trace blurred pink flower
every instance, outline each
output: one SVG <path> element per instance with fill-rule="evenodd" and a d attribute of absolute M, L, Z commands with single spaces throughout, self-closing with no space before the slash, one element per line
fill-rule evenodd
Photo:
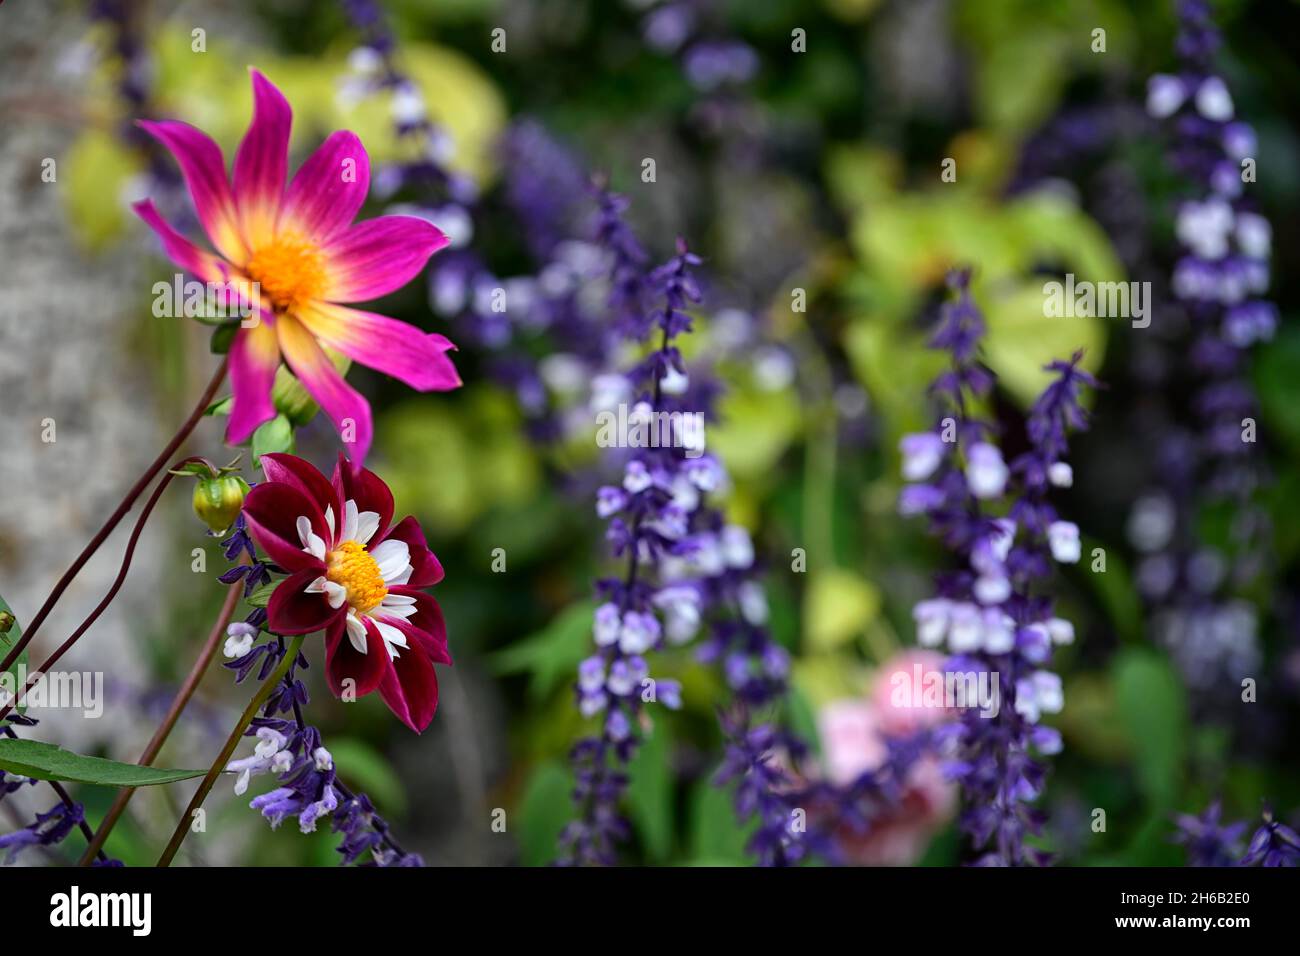
<path fill-rule="evenodd" d="M 887 739 L 907 735 L 950 719 L 951 712 L 940 707 L 922 707 L 918 689 L 913 688 L 908 707 L 891 693 L 899 683 L 890 683 L 895 674 L 905 674 L 908 680 L 942 669 L 943 657 L 926 651 L 907 651 L 880 668 L 868 697 L 831 702 L 820 711 L 818 720 L 826 778 L 837 786 L 850 783 L 864 773 L 881 767 L 888 754 Z M 925 755 L 910 769 L 898 806 L 861 834 L 844 825 L 835 832 L 840 849 L 848 860 L 859 865 L 911 865 L 921 858 L 933 837 L 949 823 L 957 810 L 957 786 L 944 778 L 937 758 Z"/>
<path fill-rule="evenodd" d="M 908 649 L 897 655 L 879 669 L 873 682 L 872 701 L 881 729 L 888 736 L 906 736 L 949 720 L 953 715 L 951 710 L 926 701 L 925 696 L 927 685 L 934 681 L 943 687 L 943 670 L 946 658 L 937 652 L 920 649 Z"/>

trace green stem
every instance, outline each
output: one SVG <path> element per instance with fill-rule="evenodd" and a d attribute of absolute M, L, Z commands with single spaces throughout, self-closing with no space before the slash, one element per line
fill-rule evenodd
<path fill-rule="evenodd" d="M 292 637 L 286 651 L 275 671 L 266 679 L 245 709 L 218 756 L 201 782 L 198 789 L 178 823 L 168 844 L 158 861 L 157 866 L 163 867 L 169 866 L 190 830 L 194 813 L 200 808 L 218 778 L 228 764 L 247 728 L 297 656 L 304 641 L 304 635 Z"/>

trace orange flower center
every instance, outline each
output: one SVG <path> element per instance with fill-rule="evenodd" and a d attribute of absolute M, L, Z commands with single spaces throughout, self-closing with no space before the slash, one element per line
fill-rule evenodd
<path fill-rule="evenodd" d="M 259 284 L 262 295 L 269 300 L 276 311 L 282 313 L 292 313 L 311 300 L 320 298 L 327 282 L 323 258 L 317 245 L 293 235 L 283 235 L 275 238 L 270 244 L 255 250 L 245 266 L 250 278 Z"/>
<path fill-rule="evenodd" d="M 359 613 L 363 613 L 379 605 L 388 592 L 376 561 L 367 551 L 365 545 L 352 541 L 342 543 L 328 555 L 326 579 L 346 588 L 348 604 Z"/>

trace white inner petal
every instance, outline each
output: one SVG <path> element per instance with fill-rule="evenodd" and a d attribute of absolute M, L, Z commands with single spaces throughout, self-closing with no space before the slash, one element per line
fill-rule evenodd
<path fill-rule="evenodd" d="M 346 620 L 346 628 L 349 640 L 353 647 L 363 655 L 367 653 L 367 633 L 364 624 L 357 616 L 355 610 L 349 609 Z"/>
<path fill-rule="evenodd" d="M 353 540 L 365 545 L 374 536 L 378 529 L 380 518 L 378 512 L 367 511 L 358 513 L 356 536 Z"/>
<path fill-rule="evenodd" d="M 398 539 L 388 538 L 369 552 L 376 562 L 381 575 L 387 584 L 410 567 L 410 556 L 408 544 Z"/>
<path fill-rule="evenodd" d="M 380 633 L 391 659 L 396 660 L 399 656 L 396 649 L 400 647 L 404 649 L 408 647 L 406 636 L 395 626 L 377 618 L 371 618 Z"/>
<path fill-rule="evenodd" d="M 332 505 L 327 505 L 324 515 L 332 540 L 336 539 L 336 531 L 334 511 Z"/>
<path fill-rule="evenodd" d="M 313 531 L 310 519 L 305 516 L 298 516 L 296 523 L 297 532 L 304 550 L 320 560 L 324 560 L 326 553 L 326 543 Z"/>
<path fill-rule="evenodd" d="M 350 499 L 345 502 L 344 509 L 344 520 L 340 535 L 340 541 L 357 541 L 356 535 L 358 522 L 358 508 L 354 500 Z"/>

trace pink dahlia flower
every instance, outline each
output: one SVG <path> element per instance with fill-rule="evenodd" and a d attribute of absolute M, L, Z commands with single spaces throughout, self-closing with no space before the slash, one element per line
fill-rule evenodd
<path fill-rule="evenodd" d="M 429 725 L 438 704 L 438 685 L 433 663 L 451 664 L 444 620 L 438 603 L 422 590 L 441 581 L 444 569 L 429 549 L 416 518 L 408 517 L 393 525 L 394 499 L 388 487 L 375 474 L 340 457 L 331 481 L 304 459 L 285 454 L 265 454 L 261 460 L 266 480 L 250 490 L 243 508 L 249 531 L 270 559 L 290 573 L 273 591 L 267 608 L 269 631 L 290 636 L 324 630 L 327 656 L 326 678 L 336 697 L 350 691 L 358 697 L 377 690 L 391 711 L 417 733 Z"/>
<path fill-rule="evenodd" d="M 376 299 L 405 285 L 448 240 L 438 228 L 417 217 L 389 216 L 353 223 L 369 192 L 370 173 L 368 155 L 355 133 L 333 132 L 285 185 L 292 112 L 284 95 L 259 72 L 252 69 L 253 118 L 236 154 L 232 177 L 228 177 L 222 151 L 208 135 L 184 122 L 143 122 L 139 124 L 173 153 L 189 188 L 198 218 L 217 254 L 196 246 L 170 226 L 147 199 L 133 209 L 160 237 L 167 256 L 201 281 L 232 284 L 246 301 L 258 304 L 257 322 L 238 329 L 229 354 L 233 399 L 226 440 L 238 445 L 275 414 L 271 394 L 275 373 L 283 361 L 327 414 L 348 443 L 353 460 L 363 461 L 373 437 L 368 402 L 344 381 L 325 350 L 331 349 L 421 391 L 453 389 L 462 383 L 446 352 L 454 347 L 444 336 L 425 332 L 394 319 L 343 305 Z"/>

